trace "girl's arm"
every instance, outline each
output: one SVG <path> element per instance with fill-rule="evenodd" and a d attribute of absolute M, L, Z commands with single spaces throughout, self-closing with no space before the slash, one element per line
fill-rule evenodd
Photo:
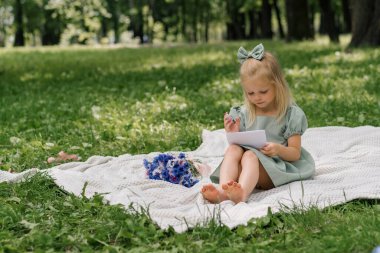
<path fill-rule="evenodd" d="M 267 143 L 260 151 L 264 154 L 268 156 L 278 156 L 282 159 L 286 161 L 290 161 L 290 162 L 299 160 L 300 159 L 301 151 L 301 136 L 299 135 L 294 135 L 288 138 L 288 146 L 280 145 L 282 144 L 272 143 Z"/>

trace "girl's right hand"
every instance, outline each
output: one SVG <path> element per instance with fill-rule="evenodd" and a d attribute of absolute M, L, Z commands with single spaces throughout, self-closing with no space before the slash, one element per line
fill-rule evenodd
<path fill-rule="evenodd" d="M 238 116 L 235 120 L 235 123 L 233 120 L 231 116 L 226 112 L 224 115 L 224 127 L 226 132 L 239 132 L 240 124 L 240 119 Z"/>

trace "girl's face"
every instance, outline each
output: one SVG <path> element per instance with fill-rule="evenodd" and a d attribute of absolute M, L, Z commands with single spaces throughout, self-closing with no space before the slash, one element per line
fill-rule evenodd
<path fill-rule="evenodd" d="M 243 83 L 243 88 L 248 99 L 250 103 L 254 104 L 257 109 L 262 112 L 271 112 L 275 111 L 275 88 L 273 83 L 266 78 L 261 76 L 256 76 L 251 78 L 246 79 Z"/>

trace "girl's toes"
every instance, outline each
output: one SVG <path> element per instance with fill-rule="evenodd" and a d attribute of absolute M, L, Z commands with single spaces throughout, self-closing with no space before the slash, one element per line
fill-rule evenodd
<path fill-rule="evenodd" d="M 206 185 L 204 185 L 201 190 L 203 192 L 205 192 L 210 188 Z"/>

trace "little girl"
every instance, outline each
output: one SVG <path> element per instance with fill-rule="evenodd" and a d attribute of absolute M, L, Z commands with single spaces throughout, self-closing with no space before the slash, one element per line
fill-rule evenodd
<path fill-rule="evenodd" d="M 220 190 L 212 184 L 204 185 L 201 191 L 204 198 L 213 203 L 218 203 L 225 200 L 231 200 L 235 203 L 245 202 L 255 188 L 266 190 L 297 180 L 302 180 L 312 177 L 315 171 L 315 165 L 312 157 L 306 150 L 301 147 L 301 136 L 307 128 L 307 120 L 303 111 L 293 102 L 291 93 L 282 73 L 279 64 L 273 55 L 264 51 L 264 45 L 260 44 L 248 53 L 244 48 L 240 47 L 237 56 L 241 64 L 240 71 L 240 76 L 244 97 L 244 107 L 232 107 L 229 114 L 225 113 L 224 118 L 225 132 L 233 132 L 265 129 L 268 143 L 259 150 L 249 146 L 230 145 L 227 149 L 222 163 L 211 176 L 212 181 L 221 185 Z"/>

